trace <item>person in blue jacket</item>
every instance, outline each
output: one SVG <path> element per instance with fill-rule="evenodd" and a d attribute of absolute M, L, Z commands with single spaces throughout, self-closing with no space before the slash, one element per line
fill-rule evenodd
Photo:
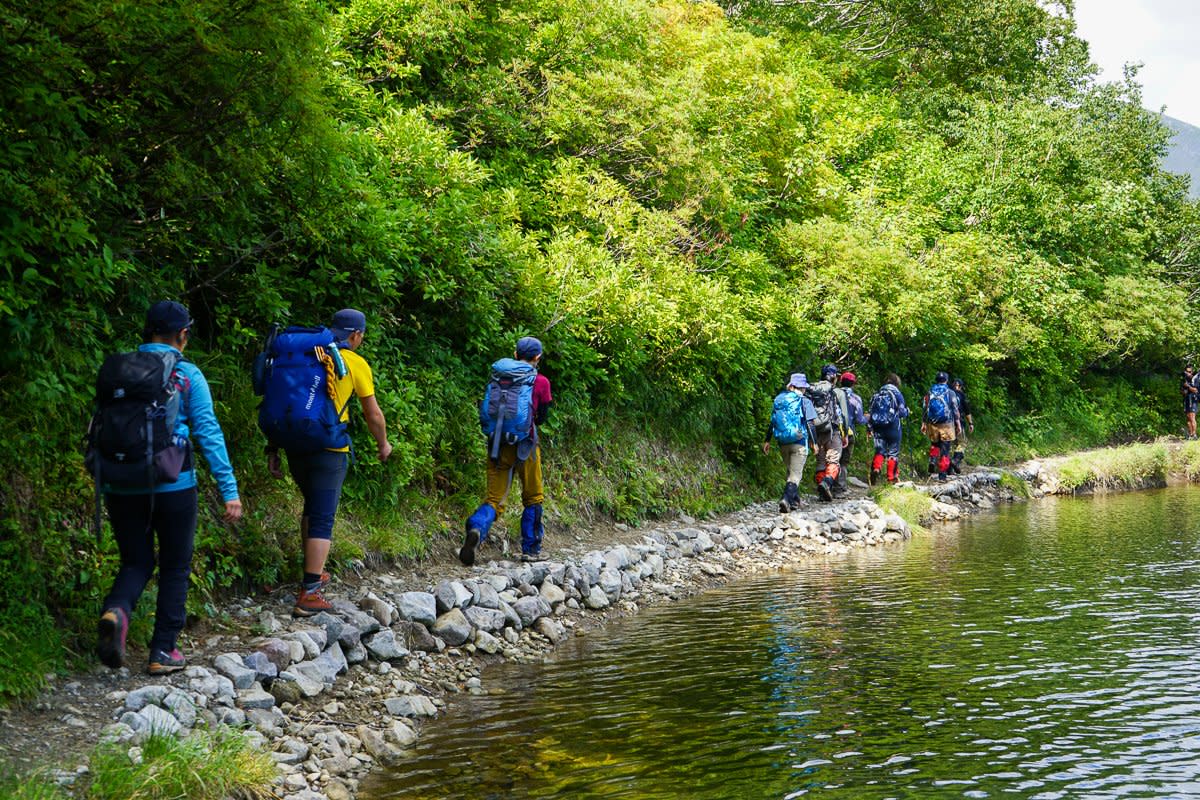
<path fill-rule="evenodd" d="M 123 665 L 129 618 L 157 565 L 159 578 L 155 621 L 150 644 L 148 671 L 152 674 L 165 674 L 183 669 L 187 663 L 176 642 L 186 620 L 186 602 L 198 513 L 198 495 L 194 467 L 189 457 L 176 481 L 143 491 L 118 491 L 106 485 L 102 490 L 120 556 L 120 567 L 105 599 L 99 624 L 98 655 L 103 663 L 115 669 Z M 185 439 L 190 436 L 199 444 L 224 500 L 224 521 L 235 522 L 243 516 L 238 487 L 227 452 L 224 436 L 216 417 L 210 389 L 198 366 L 181 359 L 172 376 L 182 396 L 175 428 L 175 436 Z M 177 302 L 161 301 L 149 307 L 140 352 L 184 352 L 193 323 L 187 308 Z"/>
<path fill-rule="evenodd" d="M 886 467 L 886 481 L 895 484 L 898 480 L 898 470 L 902 433 L 902 420 L 908 417 L 910 413 L 900 388 L 902 380 L 894 373 L 890 373 L 885 377 L 882 387 L 872 396 L 867 417 L 867 427 L 872 437 L 875 451 L 868 480 L 874 486 Z"/>

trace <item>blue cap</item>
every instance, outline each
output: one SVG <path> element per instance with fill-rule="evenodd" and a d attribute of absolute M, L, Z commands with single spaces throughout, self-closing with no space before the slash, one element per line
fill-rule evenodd
<path fill-rule="evenodd" d="M 801 388 L 808 388 L 809 384 L 804 373 L 795 373 L 790 376 L 789 385 L 790 387 Z"/>
<path fill-rule="evenodd" d="M 839 371 L 837 367 L 831 363 L 825 365 L 821 370 L 822 379 L 826 379 L 837 376 Z"/>
<path fill-rule="evenodd" d="M 363 312 L 350 308 L 340 310 L 334 314 L 329 328 L 335 335 L 339 341 L 345 341 L 353 332 L 365 332 L 366 320 Z"/>
<path fill-rule="evenodd" d="M 146 317 L 146 327 L 152 334 L 162 334 L 173 333 L 191 327 L 194 323 L 187 308 L 181 304 L 174 301 L 163 300 L 155 303 L 149 307 Z"/>
<path fill-rule="evenodd" d="M 517 358 L 524 360 L 528 360 L 538 356 L 542 355 L 543 351 L 542 343 L 537 338 L 530 336 L 520 338 L 517 342 L 515 349 Z"/>

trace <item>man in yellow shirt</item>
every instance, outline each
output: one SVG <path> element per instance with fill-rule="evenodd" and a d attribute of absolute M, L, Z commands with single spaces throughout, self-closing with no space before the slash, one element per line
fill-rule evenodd
<path fill-rule="evenodd" d="M 294 616 L 310 616 L 333 608 L 321 593 L 331 578 L 324 568 L 330 550 L 333 525 L 349 460 L 349 446 L 309 453 L 287 450 L 289 471 L 304 496 L 304 506 L 301 519 L 301 535 L 304 557 L 304 577 L 293 611 Z M 376 400 L 370 364 L 355 352 L 362 343 L 365 335 L 365 314 L 355 309 L 343 309 L 335 314 L 329 327 L 338 341 L 338 348 L 346 367 L 346 374 L 334 383 L 334 402 L 343 422 L 348 421 L 350 399 L 358 397 L 369 432 L 375 440 L 380 461 L 386 461 L 393 449 L 387 437 L 385 418 Z M 268 449 L 268 469 L 277 478 L 283 477 L 278 449 Z"/>

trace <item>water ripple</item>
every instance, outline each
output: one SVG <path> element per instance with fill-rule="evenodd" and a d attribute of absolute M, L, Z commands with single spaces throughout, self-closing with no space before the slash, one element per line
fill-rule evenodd
<path fill-rule="evenodd" d="M 505 692 L 454 702 L 451 715 L 426 727 L 411 759 L 362 787 L 362 798 L 695 798 L 715 800 L 804 797 L 1197 797 L 1200 785 L 1200 515 L 1188 515 L 1200 495 L 1192 488 L 1117 497 L 1032 504 L 967 524 L 960 533 L 937 532 L 895 552 L 817 563 L 802 572 L 747 581 L 660 609 L 573 643 L 546 665 L 505 667 L 486 673 L 484 682 Z"/>

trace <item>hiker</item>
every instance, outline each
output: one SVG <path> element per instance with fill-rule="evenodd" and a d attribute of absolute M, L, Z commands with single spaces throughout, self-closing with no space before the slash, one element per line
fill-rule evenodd
<path fill-rule="evenodd" d="M 811 424 L 817 449 L 814 479 L 819 496 L 828 503 L 834 499 L 834 484 L 839 475 L 843 441 L 844 422 L 838 409 L 832 381 L 840 374 L 834 364 L 827 364 L 821 369 L 822 380 L 808 387 L 806 394 L 812 404 L 815 414 Z"/>
<path fill-rule="evenodd" d="M 492 365 L 492 376 L 480 407 L 481 428 L 488 439 L 488 456 L 485 500 L 467 520 L 464 543 L 459 552 L 460 561 L 467 566 L 474 565 L 477 548 L 486 540 L 492 524 L 503 511 L 505 501 L 515 475 L 521 485 L 523 511 L 520 524 L 522 561 L 541 561 L 541 547 L 544 531 L 542 506 L 544 497 L 537 426 L 544 424 L 553 401 L 550 381 L 537 371 L 544 354 L 542 344 L 537 338 L 526 336 L 517 341 L 513 359 L 501 359 Z"/>
<path fill-rule="evenodd" d="M 809 446 L 815 455 L 817 451 L 811 424 L 816 415 L 811 403 L 802 392 L 809 387 L 805 373 L 795 373 L 790 376 L 787 386 L 774 398 L 771 418 L 762 447 L 764 455 L 769 452 L 770 444 L 773 439 L 779 444 L 780 454 L 786 470 L 786 479 L 783 495 L 779 502 L 780 514 L 799 508 L 799 486 L 801 482 Z"/>
<path fill-rule="evenodd" d="M 300 525 L 303 560 L 303 575 L 292 613 L 298 617 L 308 617 L 333 608 L 322 592 L 332 578 L 324 568 L 330 549 L 334 522 L 351 454 L 348 426 L 350 401 L 357 396 L 366 425 L 376 444 L 378 460 L 385 463 L 394 450 L 388 438 L 385 417 L 376 400 L 372 371 L 367 361 L 356 352 L 365 339 L 366 317 L 360 310 L 349 308 L 336 312 L 328 328 L 288 328 L 276 336 L 270 349 L 274 358 L 259 421 L 269 439 L 266 450 L 268 471 L 277 479 L 283 478 L 280 449 L 286 454 L 288 469 L 304 499 Z M 299 431 L 306 430 L 302 425 L 291 424 L 293 407 L 307 404 L 288 402 L 297 392 L 308 393 L 313 383 L 319 384 L 322 397 L 314 411 L 333 423 L 310 428 L 324 433 L 319 437 L 306 437 Z"/>
<path fill-rule="evenodd" d="M 961 468 L 965 458 L 966 435 L 974 433 L 974 426 L 971 406 L 966 394 L 964 381 L 960 378 L 955 377 L 950 381 L 950 385 L 956 397 L 961 418 L 960 433 L 954 443 L 951 459 L 950 470 L 955 474 L 961 474 Z"/>
<path fill-rule="evenodd" d="M 839 412 L 842 416 L 844 437 L 842 452 L 840 462 L 841 466 L 834 484 L 834 494 L 839 497 L 845 493 L 847 476 L 857 435 L 856 427 L 866 425 L 862 398 L 853 390 L 857 379 L 854 373 L 847 371 L 841 374 L 835 391 Z"/>
<path fill-rule="evenodd" d="M 104 603 L 98 627 L 98 656 L 102 663 L 114 669 L 123 666 L 130 616 L 158 564 L 158 581 L 154 626 L 149 645 L 148 673 L 155 675 L 183 670 L 187 660 L 178 647 L 178 637 L 186 622 L 186 603 L 198 514 L 198 491 L 189 435 L 198 443 L 224 501 L 223 521 L 231 524 L 242 518 L 243 508 L 208 384 L 199 367 L 183 358 L 193 324 L 188 309 L 180 303 L 162 300 L 149 306 L 142 341 L 136 352 L 108 357 L 97 380 L 97 413 L 94 418 L 88 457 L 107 508 L 121 563 Z M 154 453 L 141 459 L 130 454 Z M 147 434 L 147 420 L 154 417 Z"/>
<path fill-rule="evenodd" d="M 962 433 L 961 417 L 957 401 L 957 396 L 949 386 L 949 375 L 941 370 L 935 377 L 935 382 L 923 399 L 923 415 L 922 432 L 930 439 L 931 445 L 929 453 L 929 474 L 937 473 L 937 480 L 945 482 L 951 463 L 951 450 L 954 442 Z"/>
<path fill-rule="evenodd" d="M 872 437 L 875 451 L 870 472 L 870 483 L 875 486 L 886 464 L 886 479 L 888 483 L 896 483 L 898 479 L 898 467 L 902 435 L 902 420 L 908 417 L 910 413 L 900 388 L 901 384 L 900 377 L 890 372 L 884 379 L 883 385 L 872 397 L 868 408 L 867 425 Z"/>
<path fill-rule="evenodd" d="M 1187 440 L 1197 440 L 1196 412 L 1200 405 L 1200 389 L 1197 385 L 1197 379 L 1192 366 L 1188 365 L 1184 368 L 1181 383 L 1181 389 L 1184 410 L 1187 427 Z"/>

